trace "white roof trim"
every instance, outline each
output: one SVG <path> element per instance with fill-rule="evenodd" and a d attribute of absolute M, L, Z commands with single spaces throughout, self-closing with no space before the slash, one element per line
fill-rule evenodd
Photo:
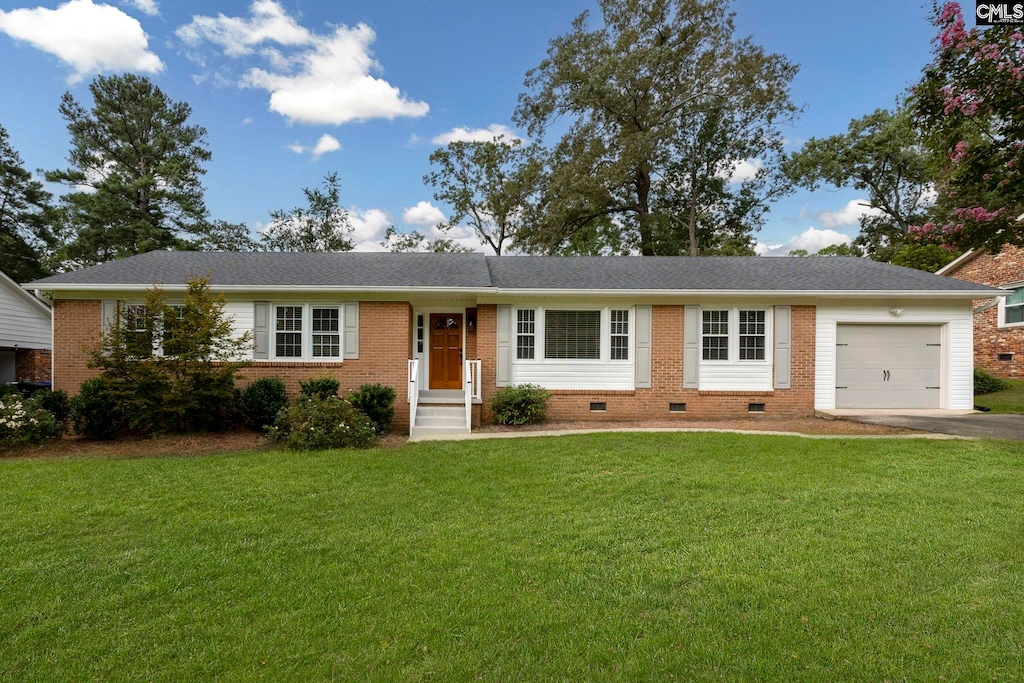
<path fill-rule="evenodd" d="M 960 266 L 974 258 L 976 256 L 980 255 L 981 250 L 971 249 L 936 271 L 935 275 L 945 275 L 949 272 L 955 270 Z"/>
<path fill-rule="evenodd" d="M 676 297 L 682 296 L 711 298 L 724 297 L 770 298 L 782 297 L 857 298 L 881 298 L 948 299 L 952 298 L 987 299 L 1005 295 L 988 289 L 952 290 L 784 290 L 662 289 L 575 289 L 464 287 L 376 287 L 284 285 L 280 286 L 213 285 L 212 289 L 219 292 L 252 293 L 282 292 L 287 293 L 345 293 L 408 294 L 414 292 L 418 295 L 462 294 L 492 297 Z M 45 291 L 64 292 L 128 292 L 145 291 L 153 286 L 70 283 L 45 287 Z M 158 285 L 165 291 L 184 291 L 188 286 L 184 284 Z"/>

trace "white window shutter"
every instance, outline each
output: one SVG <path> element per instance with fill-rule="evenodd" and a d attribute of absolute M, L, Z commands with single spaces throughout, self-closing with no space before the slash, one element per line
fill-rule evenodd
<path fill-rule="evenodd" d="M 636 306 L 636 332 L 635 388 L 652 388 L 652 307 L 648 305 Z"/>
<path fill-rule="evenodd" d="M 497 340 L 496 369 L 496 386 L 502 387 L 510 385 L 512 355 L 512 307 L 508 305 L 497 305 Z"/>
<path fill-rule="evenodd" d="M 700 308 L 696 305 L 686 305 L 684 316 L 684 353 L 683 364 L 684 388 L 693 389 L 699 388 L 700 330 Z"/>
<path fill-rule="evenodd" d="M 350 302 L 344 304 L 344 344 L 343 359 L 359 359 L 359 302 Z"/>
<path fill-rule="evenodd" d="M 265 301 L 254 301 L 253 349 L 253 359 L 269 359 L 270 331 L 270 303 Z"/>
<path fill-rule="evenodd" d="M 117 311 L 118 300 L 102 300 L 101 304 L 102 314 L 102 330 L 103 334 L 107 334 L 115 323 Z"/>
<path fill-rule="evenodd" d="M 791 389 L 791 306 L 774 306 L 775 332 L 774 369 L 774 387 L 778 389 Z"/>

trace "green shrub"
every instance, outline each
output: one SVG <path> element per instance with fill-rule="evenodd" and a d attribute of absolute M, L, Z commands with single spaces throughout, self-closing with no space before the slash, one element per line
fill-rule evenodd
<path fill-rule="evenodd" d="M 976 367 L 974 371 L 974 395 L 981 395 L 1005 390 L 1009 388 L 1010 384 L 1006 381 L 993 376 L 982 368 Z"/>
<path fill-rule="evenodd" d="M 267 430 L 271 438 L 294 450 L 322 450 L 340 448 L 366 448 L 372 446 L 376 440 L 373 424 L 367 416 L 355 408 L 346 400 L 335 396 L 324 398 L 316 396 L 302 396 L 292 405 L 280 412 L 273 426 Z"/>
<path fill-rule="evenodd" d="M 256 380 L 249 384 L 241 393 L 240 401 L 242 413 L 249 425 L 258 430 L 262 430 L 273 424 L 279 412 L 289 405 L 284 382 L 279 377 L 265 377 Z"/>
<path fill-rule="evenodd" d="M 546 419 L 547 401 L 551 394 L 540 386 L 528 384 L 505 387 L 497 391 L 492 398 L 491 408 L 495 422 L 505 425 L 521 425 L 531 423 L 541 422 Z"/>
<path fill-rule="evenodd" d="M 367 416 L 373 424 L 375 432 L 379 435 L 389 431 L 395 415 L 394 403 L 396 398 L 396 392 L 393 387 L 377 384 L 366 384 L 349 393 L 348 399 L 354 407 Z"/>
<path fill-rule="evenodd" d="M 111 439 L 125 426 L 124 415 L 114 402 L 108 381 L 101 376 L 84 381 L 78 395 L 71 400 L 73 428 L 75 432 L 87 437 L 97 439 Z"/>
<path fill-rule="evenodd" d="M 323 398 L 323 399 L 338 395 L 340 384 L 338 380 L 330 377 L 315 377 L 305 381 L 300 382 L 300 393 L 302 396 Z"/>
<path fill-rule="evenodd" d="M 59 437 L 63 431 L 54 416 L 41 405 L 40 399 L 34 398 L 24 399 L 17 395 L 8 394 L 0 398 L 0 447 L 28 444 L 36 444 Z"/>
<path fill-rule="evenodd" d="M 51 413 L 61 429 L 61 433 L 64 432 L 72 417 L 72 408 L 70 399 L 65 391 L 44 389 L 35 392 L 31 398 L 37 400 L 42 408 Z"/>

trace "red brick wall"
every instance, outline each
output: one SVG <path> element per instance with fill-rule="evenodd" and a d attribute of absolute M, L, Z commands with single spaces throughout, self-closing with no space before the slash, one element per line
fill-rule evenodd
<path fill-rule="evenodd" d="M 749 416 L 748 403 L 765 403 L 766 415 L 810 415 L 814 407 L 815 306 L 792 306 L 792 341 L 791 390 L 713 392 L 683 389 L 683 342 L 684 308 L 680 306 L 653 306 L 652 388 L 622 391 L 555 390 L 549 402 L 549 419 L 576 420 L 583 419 L 635 421 L 649 419 L 674 419 L 678 420 Z M 478 351 L 483 364 L 483 405 L 488 406 L 495 391 L 496 306 L 491 305 L 478 308 Z M 590 402 L 606 402 L 606 412 L 590 412 Z M 669 403 L 686 403 L 686 412 L 669 412 Z"/>
<path fill-rule="evenodd" d="M 405 302 L 360 302 L 359 359 L 335 363 L 311 362 L 257 362 L 239 372 L 240 388 L 259 377 L 277 376 L 283 379 L 290 395 L 298 394 L 300 381 L 323 375 L 335 377 L 340 381 L 343 392 L 367 383 L 380 383 L 394 387 L 397 394 L 395 406 L 396 414 L 394 428 L 398 431 L 408 430 L 407 384 L 407 362 L 409 357 L 413 322 L 410 305 Z M 54 386 L 74 394 L 84 380 L 99 373 L 87 367 L 88 355 L 87 349 L 95 346 L 101 331 L 101 301 L 79 301 L 57 300 L 54 307 L 55 327 L 54 353 L 55 367 Z"/>
<path fill-rule="evenodd" d="M 998 306 L 974 314 L 975 365 L 984 368 L 994 375 L 1006 378 L 1024 378 L 1024 327 L 998 327 Z M 948 275 L 955 278 L 992 286 L 1000 286 L 1024 280 L 1024 248 L 1006 246 L 997 254 L 983 252 Z M 998 354 L 1013 353 L 1012 361 L 999 361 Z M 976 301 L 975 306 L 982 305 L 985 301 Z"/>
<path fill-rule="evenodd" d="M 44 349 L 18 349 L 15 354 L 16 362 L 16 380 L 20 382 L 46 382 L 51 381 L 51 351 Z"/>
<path fill-rule="evenodd" d="M 102 328 L 101 302 L 97 300 L 69 300 L 59 299 L 54 302 L 53 311 L 54 323 L 53 358 L 53 388 L 65 390 L 72 395 L 76 394 L 82 382 L 99 374 L 96 370 L 88 368 L 89 352 L 98 344 Z"/>

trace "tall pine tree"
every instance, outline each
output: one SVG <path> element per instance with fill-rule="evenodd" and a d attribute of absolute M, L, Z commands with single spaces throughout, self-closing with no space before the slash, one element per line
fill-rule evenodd
<path fill-rule="evenodd" d="M 53 216 L 51 196 L 23 165 L 21 157 L 10 144 L 8 133 L 4 127 L 0 125 L 0 269 L 19 282 L 24 282 L 46 275 L 47 270 L 43 263 L 44 254 L 53 243 L 51 227 Z"/>

